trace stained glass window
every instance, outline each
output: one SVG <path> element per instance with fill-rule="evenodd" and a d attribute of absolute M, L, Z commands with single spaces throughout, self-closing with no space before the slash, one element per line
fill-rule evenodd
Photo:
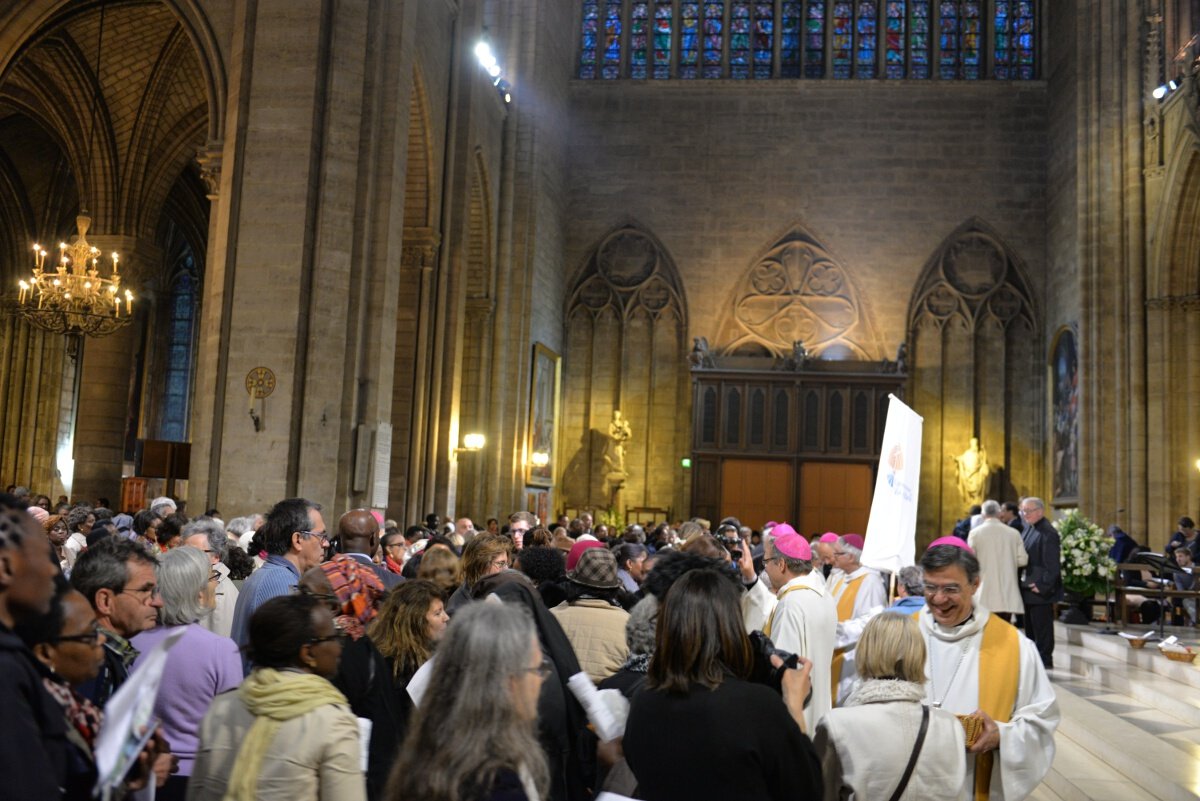
<path fill-rule="evenodd" d="M 724 3 L 719 0 L 708 0 L 704 5 L 703 53 L 702 72 L 703 78 L 722 78 L 723 33 L 724 19 Z"/>
<path fill-rule="evenodd" d="M 731 7 L 730 28 L 730 55 L 731 77 L 739 79 L 749 78 L 750 73 L 750 61 L 751 15 L 750 4 L 746 2 L 734 2 Z"/>
<path fill-rule="evenodd" d="M 590 79 L 596 77 L 596 50 L 599 8 L 597 0 L 584 0 L 581 38 L 581 47 L 579 73 L 579 78 Z"/>
<path fill-rule="evenodd" d="M 863 78 L 875 78 L 877 71 L 877 27 L 876 4 L 875 0 L 860 0 L 857 5 L 857 17 L 855 25 L 856 53 L 855 76 Z"/>
<path fill-rule="evenodd" d="M 908 0 L 911 9 L 909 46 L 910 68 L 908 77 L 918 79 L 926 79 L 931 77 L 930 46 L 929 34 L 930 28 L 930 0 Z"/>
<path fill-rule="evenodd" d="M 944 79 L 976 79 L 980 77 L 981 29 L 981 3 L 976 0 L 943 0 L 940 4 L 940 43 L 941 53 L 939 65 L 939 76 Z"/>
<path fill-rule="evenodd" d="M 602 75 L 603 79 L 615 79 L 620 77 L 621 45 L 621 31 L 622 25 L 620 0 L 608 0 L 606 7 Z"/>
<path fill-rule="evenodd" d="M 756 78 L 858 78 L 972 80 L 980 79 L 1031 80 L 1036 78 L 1038 0 L 581 0 L 579 79 Z"/>
<path fill-rule="evenodd" d="M 655 4 L 654 55 L 652 76 L 657 79 L 665 79 L 670 77 L 672 25 L 672 19 L 673 9 L 671 0 L 658 0 Z"/>
<path fill-rule="evenodd" d="M 833 73 L 833 78 L 852 78 L 853 30 L 853 4 L 849 2 L 834 2 L 832 14 L 832 33 L 831 42 Z"/>
<path fill-rule="evenodd" d="M 891 79 L 906 78 L 905 60 L 906 0 L 887 0 L 886 5 L 885 38 L 885 77 Z"/>
<path fill-rule="evenodd" d="M 1000 79 L 1017 79 L 1028 80 L 1034 78 L 1033 15 L 1033 2 L 1017 0 L 995 0 L 994 23 L 995 44 L 993 77 Z"/>
<path fill-rule="evenodd" d="M 756 79 L 771 78 L 774 47 L 774 4 L 770 2 L 758 2 L 754 4 L 753 59 L 754 64 L 753 75 Z"/>
<path fill-rule="evenodd" d="M 810 78 L 821 78 L 825 76 L 825 0 L 808 0 L 805 24 L 805 37 L 804 76 Z"/>
<path fill-rule="evenodd" d="M 190 393 L 190 380 L 192 369 L 192 344 L 196 302 L 195 281 L 190 271 L 193 267 L 194 261 L 189 248 L 182 260 L 185 269 L 179 272 L 171 288 L 170 317 L 167 329 L 166 352 L 167 356 L 163 380 L 162 412 L 159 438 L 171 441 L 186 441 L 188 432 L 188 412 Z"/>
<path fill-rule="evenodd" d="M 698 76 L 697 67 L 699 56 L 700 24 L 700 4 L 696 2 L 682 2 L 680 6 L 681 36 L 679 78 L 694 78 Z"/>
<path fill-rule="evenodd" d="M 801 6 L 800 2 L 784 2 L 781 7 L 780 33 L 781 31 L 780 52 L 781 77 L 790 78 L 797 78 L 801 76 L 800 63 L 800 46 Z"/>
<path fill-rule="evenodd" d="M 645 79 L 647 75 L 647 50 L 649 27 L 649 16 L 648 3 L 644 0 L 632 3 L 630 17 L 630 77 L 636 79 Z"/>

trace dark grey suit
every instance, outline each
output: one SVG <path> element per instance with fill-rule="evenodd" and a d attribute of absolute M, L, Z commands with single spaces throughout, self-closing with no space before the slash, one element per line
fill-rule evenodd
<path fill-rule="evenodd" d="M 1029 559 L 1021 580 L 1021 595 L 1025 608 L 1024 625 L 1026 634 L 1036 645 L 1044 665 L 1048 668 L 1052 666 L 1054 644 L 1053 621 L 1053 604 L 1063 598 L 1060 536 L 1051 523 L 1044 517 L 1035 524 L 1028 525 L 1023 529 L 1022 537 Z M 1039 592 L 1033 592 L 1030 585 L 1036 586 Z"/>

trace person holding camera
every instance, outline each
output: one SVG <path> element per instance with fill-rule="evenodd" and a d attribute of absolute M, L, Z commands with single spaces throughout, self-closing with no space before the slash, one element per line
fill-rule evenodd
<path fill-rule="evenodd" d="M 826 591 L 823 577 L 813 569 L 813 555 L 810 544 L 785 522 L 774 527 L 765 547 L 763 565 L 773 587 L 778 587 L 776 606 L 763 630 L 778 648 L 807 658 L 815 665 L 825 666 L 832 663 L 837 625 L 836 606 Z M 832 707 L 832 684 L 818 679 L 813 686 L 813 698 L 805 711 L 806 729 L 814 732 L 817 723 Z"/>
<path fill-rule="evenodd" d="M 788 800 L 817 797 L 821 791 L 820 765 L 804 728 L 803 704 L 810 688 L 811 661 L 800 659 L 798 669 L 779 670 L 782 694 L 749 679 L 755 669 L 755 652 L 742 624 L 739 600 L 741 591 L 736 574 L 708 567 L 687 571 L 669 587 L 659 611 L 656 649 L 649 665 L 645 687 L 633 699 L 623 741 L 623 751 L 637 781 L 638 796 L 646 801 L 691 801 L 697 798 L 743 798 Z M 737 737 L 715 736 L 716 732 L 737 732 Z M 777 657 L 772 658 L 777 668 L 783 662 Z"/>

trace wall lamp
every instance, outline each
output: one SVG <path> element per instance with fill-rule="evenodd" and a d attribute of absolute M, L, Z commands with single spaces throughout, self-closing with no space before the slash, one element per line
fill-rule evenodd
<path fill-rule="evenodd" d="M 535 467 L 544 467 L 549 464 L 550 458 L 549 453 L 542 451 L 535 451 L 530 456 L 530 464 Z"/>
<path fill-rule="evenodd" d="M 486 443 L 486 439 L 484 435 L 480 433 L 468 433 L 462 437 L 462 446 L 455 449 L 455 453 L 472 452 L 476 452 L 482 450 Z"/>

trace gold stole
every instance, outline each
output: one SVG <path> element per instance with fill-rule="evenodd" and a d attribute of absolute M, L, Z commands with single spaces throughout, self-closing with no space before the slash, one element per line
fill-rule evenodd
<path fill-rule="evenodd" d="M 773 621 L 780 608 L 778 602 L 762 632 L 769 638 L 772 636 Z M 816 592 L 814 587 L 803 585 L 795 585 L 785 590 L 778 596 L 778 600 L 782 601 L 783 597 L 797 590 L 808 590 Z"/>
<path fill-rule="evenodd" d="M 870 574 L 864 573 L 856 578 L 846 581 L 844 590 L 837 604 L 837 618 L 839 623 L 852 618 L 857 594 L 864 578 Z M 837 707 L 837 698 L 845 652 L 850 648 L 844 647 L 835 650 L 831 668 L 831 677 L 833 706 Z"/>
<path fill-rule="evenodd" d="M 1008 722 L 1016 703 L 1020 668 L 1020 635 L 1014 627 L 992 614 L 984 627 L 980 653 L 978 683 L 979 691 L 978 706 L 996 722 Z M 996 751 L 990 751 L 976 756 L 975 791 L 975 801 L 986 801 L 989 797 L 991 777 Z"/>

